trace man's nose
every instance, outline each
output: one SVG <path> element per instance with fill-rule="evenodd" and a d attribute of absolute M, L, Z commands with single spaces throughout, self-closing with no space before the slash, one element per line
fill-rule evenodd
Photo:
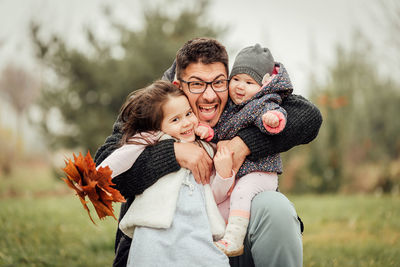
<path fill-rule="evenodd" d="M 217 96 L 214 90 L 212 89 L 211 84 L 207 84 L 207 86 L 204 92 L 203 93 L 203 98 L 208 101 L 211 102 L 217 97 Z"/>

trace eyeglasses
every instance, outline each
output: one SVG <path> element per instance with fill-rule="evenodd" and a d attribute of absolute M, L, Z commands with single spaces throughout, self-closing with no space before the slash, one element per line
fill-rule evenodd
<path fill-rule="evenodd" d="M 180 81 L 186 83 L 190 92 L 195 94 L 199 94 L 203 93 L 206 89 L 209 84 L 215 92 L 222 92 L 228 89 L 229 79 L 223 79 L 215 80 L 211 82 L 201 81 L 187 81 L 180 79 Z"/>

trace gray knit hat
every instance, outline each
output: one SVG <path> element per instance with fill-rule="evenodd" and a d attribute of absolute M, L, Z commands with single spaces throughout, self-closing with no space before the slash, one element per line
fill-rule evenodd
<path fill-rule="evenodd" d="M 262 48 L 259 43 L 255 45 L 247 47 L 241 50 L 236 57 L 230 74 L 230 78 L 237 74 L 247 74 L 251 76 L 259 85 L 262 85 L 262 81 L 265 74 L 269 74 L 272 75 L 275 63 L 272 55 L 268 48 Z"/>

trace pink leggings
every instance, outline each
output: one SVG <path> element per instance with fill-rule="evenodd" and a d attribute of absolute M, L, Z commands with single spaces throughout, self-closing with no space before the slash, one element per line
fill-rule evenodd
<path fill-rule="evenodd" d="M 251 200 L 259 193 L 266 191 L 275 191 L 278 186 L 278 177 L 276 173 L 260 172 L 252 172 L 240 178 L 237 182 L 234 188 L 230 197 L 230 215 L 237 215 L 241 216 L 240 212 L 250 215 Z M 238 212 L 240 214 L 234 214 Z"/>

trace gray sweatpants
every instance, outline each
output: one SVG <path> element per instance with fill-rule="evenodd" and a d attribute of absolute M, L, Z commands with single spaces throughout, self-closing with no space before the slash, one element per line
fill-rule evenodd
<path fill-rule="evenodd" d="M 252 202 L 251 209 L 250 221 L 244 244 L 245 248 L 243 256 L 230 258 L 230 263 L 231 267 L 249 267 L 253 266 L 260 267 L 275 267 L 279 266 L 286 267 L 297 267 L 302 266 L 303 256 L 302 239 L 300 227 L 300 222 L 298 221 L 296 212 L 292 204 L 283 194 L 273 191 L 265 191 L 254 197 Z"/>

